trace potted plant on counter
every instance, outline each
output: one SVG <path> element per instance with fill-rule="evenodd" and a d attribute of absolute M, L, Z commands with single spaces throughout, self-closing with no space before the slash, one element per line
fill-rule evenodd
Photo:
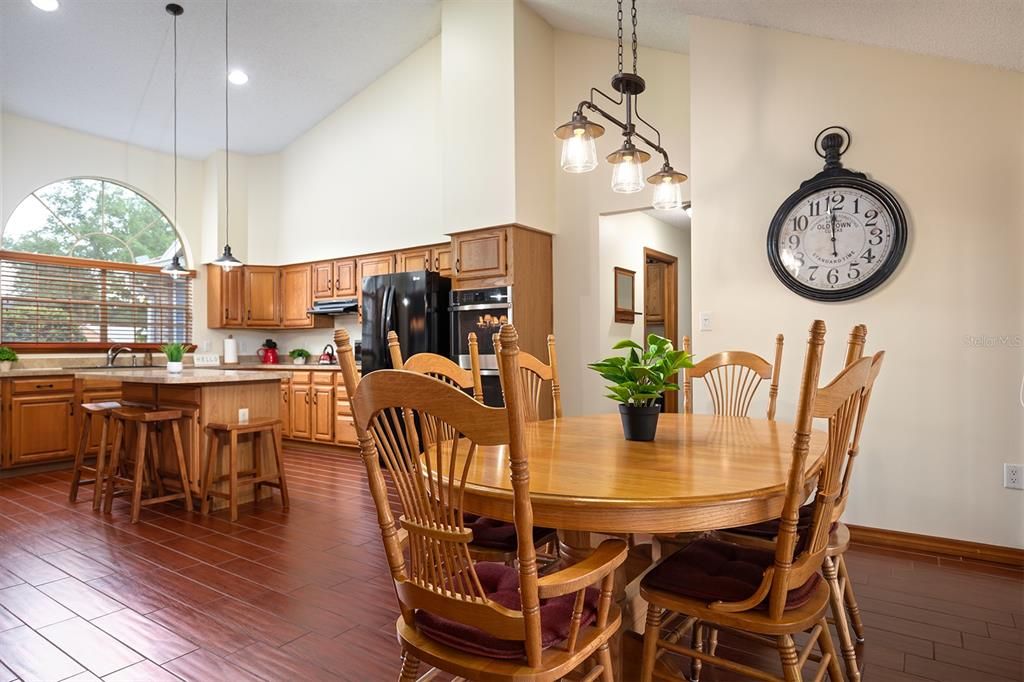
<path fill-rule="evenodd" d="M 289 351 L 289 355 L 292 359 L 294 365 L 305 365 L 311 356 L 310 352 L 302 348 L 297 348 Z"/>
<path fill-rule="evenodd" d="M 649 441 L 654 439 L 661 407 L 657 400 L 666 392 L 679 390 L 679 386 L 674 380 L 682 368 L 692 367 L 692 355 L 680 350 L 675 350 L 671 341 L 655 334 L 650 334 L 647 339 L 647 350 L 631 339 L 621 340 L 613 346 L 613 350 L 630 349 L 626 356 L 613 356 L 587 366 L 610 382 L 608 397 L 619 402 L 619 410 L 626 440 Z"/>
<path fill-rule="evenodd" d="M 17 361 L 18 357 L 15 351 L 5 346 L 0 346 L 0 371 L 11 371 L 12 363 Z"/>
<path fill-rule="evenodd" d="M 179 343 L 169 343 L 160 346 L 160 351 L 164 353 L 167 358 L 167 371 L 170 373 L 179 373 L 183 371 L 183 358 L 185 353 L 190 349 L 187 344 Z"/>

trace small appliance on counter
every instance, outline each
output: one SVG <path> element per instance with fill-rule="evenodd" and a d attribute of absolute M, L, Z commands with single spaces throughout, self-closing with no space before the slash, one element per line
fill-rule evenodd
<path fill-rule="evenodd" d="M 223 342 L 224 355 L 223 360 L 224 364 L 239 364 L 238 349 L 238 343 L 233 337 L 233 335 L 229 335 Z"/>
<path fill-rule="evenodd" d="M 261 348 L 257 349 L 256 354 L 262 364 L 279 364 L 279 357 L 277 349 L 277 343 L 268 337 Z"/>
<path fill-rule="evenodd" d="M 324 348 L 319 358 L 318 363 L 320 365 L 332 365 L 336 364 L 335 350 L 332 344 L 328 343 Z"/>

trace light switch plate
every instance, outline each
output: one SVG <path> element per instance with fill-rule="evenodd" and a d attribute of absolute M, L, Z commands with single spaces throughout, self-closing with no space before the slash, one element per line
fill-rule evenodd
<path fill-rule="evenodd" d="M 712 312 L 699 312 L 699 331 L 712 331 Z"/>
<path fill-rule="evenodd" d="M 248 423 L 249 419 L 249 408 L 239 408 L 238 413 L 238 419 L 239 423 Z"/>

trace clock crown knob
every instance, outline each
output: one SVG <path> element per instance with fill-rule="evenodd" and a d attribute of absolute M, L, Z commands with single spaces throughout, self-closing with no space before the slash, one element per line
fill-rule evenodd
<path fill-rule="evenodd" d="M 821 146 L 825 154 L 826 168 L 841 167 L 840 158 L 844 140 L 841 134 L 837 133 L 830 133 L 825 135 L 821 142 Z"/>

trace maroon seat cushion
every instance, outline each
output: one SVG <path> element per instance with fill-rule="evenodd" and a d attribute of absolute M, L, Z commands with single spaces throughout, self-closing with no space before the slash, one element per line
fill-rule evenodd
<path fill-rule="evenodd" d="M 671 556 L 648 573 L 643 580 L 645 586 L 710 603 L 715 601 L 736 602 L 750 598 L 761 584 L 765 569 L 774 563 L 774 551 L 748 548 L 714 539 L 702 539 L 693 542 Z M 806 583 L 791 590 L 787 597 L 786 608 L 794 608 L 807 604 L 820 578 L 816 572 Z M 762 602 L 761 607 L 766 607 L 767 602 Z"/>
<path fill-rule="evenodd" d="M 729 532 L 767 539 L 773 539 L 778 535 L 781 519 L 773 519 L 768 521 L 730 529 Z M 797 552 L 801 551 L 804 547 L 805 537 L 813 520 L 814 502 L 800 506 L 797 530 L 798 535 Z M 829 532 L 834 532 L 839 524 L 833 522 L 830 527 Z"/>
<path fill-rule="evenodd" d="M 469 513 L 464 513 L 464 525 L 473 531 L 473 544 L 482 547 L 513 552 L 517 551 L 517 538 L 514 524 Z M 538 527 L 533 527 L 533 535 L 535 543 L 544 537 L 554 532 L 550 529 Z"/>
<path fill-rule="evenodd" d="M 502 640 L 478 628 L 420 610 L 415 613 L 415 622 L 423 634 L 443 644 L 472 654 L 501 659 L 516 659 L 526 656 L 522 640 Z M 490 599 L 509 609 L 521 610 L 522 606 L 519 590 L 519 577 L 516 569 L 495 562 L 478 562 L 475 566 L 480 582 Z M 545 649 L 564 640 L 568 637 L 575 595 L 571 593 L 560 597 L 541 601 L 540 613 L 541 627 L 541 643 Z M 599 590 L 588 588 L 585 595 L 581 627 L 591 624 L 596 618 Z"/>

